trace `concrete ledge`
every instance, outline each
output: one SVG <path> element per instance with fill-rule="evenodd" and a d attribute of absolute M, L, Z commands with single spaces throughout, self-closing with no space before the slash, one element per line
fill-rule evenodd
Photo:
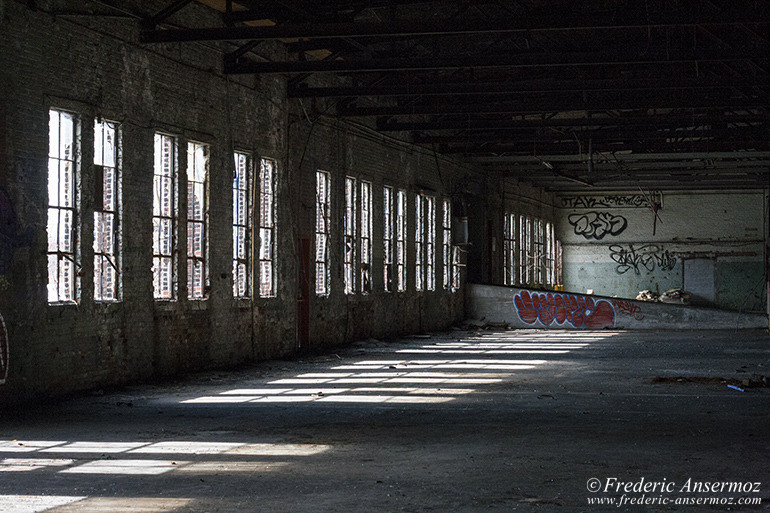
<path fill-rule="evenodd" d="M 734 329 L 768 328 L 768 316 L 760 314 L 735 312 L 709 308 L 650 302 L 564 292 L 547 292 L 510 287 L 470 284 L 467 287 L 466 306 L 468 318 L 483 319 L 491 323 L 504 323 L 516 328 L 595 329 L 611 328 L 616 329 Z"/>

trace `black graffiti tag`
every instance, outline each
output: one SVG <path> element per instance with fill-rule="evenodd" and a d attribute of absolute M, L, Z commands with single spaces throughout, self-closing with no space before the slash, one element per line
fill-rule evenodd
<path fill-rule="evenodd" d="M 581 235 L 587 239 L 594 239 L 599 240 L 603 238 L 607 235 L 615 236 L 624 231 L 627 226 L 627 221 L 625 217 L 605 212 L 592 211 L 587 213 L 572 214 L 568 216 L 568 222 L 573 226 L 575 235 Z"/>
<path fill-rule="evenodd" d="M 645 245 L 636 248 L 630 243 L 627 248 L 621 245 L 613 245 L 609 246 L 611 259 L 617 263 L 616 272 L 619 274 L 624 274 L 630 270 L 634 270 L 635 274 L 640 275 L 642 269 L 652 272 L 657 267 L 663 271 L 670 271 L 676 266 L 676 257 L 667 251 L 654 244 Z"/>

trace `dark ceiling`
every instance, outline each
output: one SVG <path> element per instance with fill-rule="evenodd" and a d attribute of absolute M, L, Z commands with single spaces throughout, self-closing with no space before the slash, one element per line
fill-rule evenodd
<path fill-rule="evenodd" d="M 769 78 L 768 4 L 764 1 L 684 1 L 662 0 L 549 1 L 391 0 L 353 1 L 290 0 L 242 1 L 210 0 L 201 2 L 222 11 L 222 25 L 209 27 L 165 28 L 163 21 L 190 1 L 169 2 L 169 8 L 147 21 L 140 38 L 145 43 L 229 40 L 240 46 L 225 57 L 224 69 L 227 74 L 288 74 L 290 98 L 334 100 L 339 117 L 363 119 L 377 129 L 463 159 L 500 174 L 534 182 L 550 190 L 651 188 L 655 189 L 766 188 L 770 181 Z M 288 50 L 285 62 L 258 59 L 251 51 L 265 40 L 283 40 Z"/>

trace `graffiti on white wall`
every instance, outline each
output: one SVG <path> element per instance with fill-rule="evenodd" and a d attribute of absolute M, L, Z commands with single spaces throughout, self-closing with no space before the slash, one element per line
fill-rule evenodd
<path fill-rule="evenodd" d="M 673 270 L 678 260 L 668 251 L 655 244 L 647 244 L 637 247 L 632 244 L 623 245 L 619 244 L 609 246 L 610 254 L 610 258 L 617 263 L 616 272 L 621 275 L 633 269 L 635 274 L 640 275 L 642 271 L 653 272 L 656 268 L 662 271 L 668 271 Z"/>
<path fill-rule="evenodd" d="M 587 239 L 594 239 L 599 240 L 603 238 L 607 235 L 616 236 L 623 232 L 627 226 L 627 219 L 620 215 L 615 215 L 609 212 L 591 211 L 587 212 L 568 215 L 568 222 L 573 227 L 575 235 L 580 235 Z"/>
<path fill-rule="evenodd" d="M 514 302 L 519 318 L 527 324 L 533 325 L 539 322 L 544 326 L 563 326 L 567 323 L 573 327 L 594 329 L 615 327 L 615 312 L 611 303 L 602 299 L 596 300 L 589 296 L 554 293 L 550 292 L 540 293 L 523 290 L 514 296 Z"/>
<path fill-rule="evenodd" d="M 609 195 L 586 195 L 564 196 L 560 197 L 561 208 L 588 208 L 588 209 L 600 207 L 611 208 L 649 208 L 650 201 L 662 205 L 662 194 L 659 192 L 652 192 L 647 195 L 641 194 Z"/>

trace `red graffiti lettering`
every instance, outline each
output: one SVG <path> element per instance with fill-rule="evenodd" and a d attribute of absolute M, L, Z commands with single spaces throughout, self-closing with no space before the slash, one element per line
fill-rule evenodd
<path fill-rule="evenodd" d="M 612 299 L 611 301 L 615 309 L 621 313 L 633 317 L 635 320 L 640 321 L 646 317 L 641 312 L 641 306 L 630 300 L 626 300 Z"/>
<path fill-rule="evenodd" d="M 539 320 L 542 325 L 548 326 L 555 322 L 558 326 L 568 322 L 574 327 L 597 328 L 614 327 L 615 313 L 612 305 L 606 300 L 595 300 L 591 297 L 568 294 L 534 293 L 524 290 L 514 296 L 514 304 L 521 320 L 528 324 L 534 324 Z"/>

